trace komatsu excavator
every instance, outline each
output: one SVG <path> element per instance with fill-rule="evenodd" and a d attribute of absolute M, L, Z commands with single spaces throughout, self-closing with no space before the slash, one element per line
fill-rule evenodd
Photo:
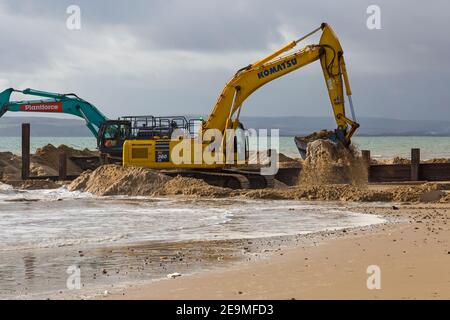
<path fill-rule="evenodd" d="M 356 121 L 351 95 L 352 95 L 345 63 L 343 50 L 335 33 L 328 24 L 323 23 L 320 27 L 301 38 L 291 42 L 264 58 L 237 71 L 233 78 L 226 84 L 210 114 L 207 120 L 202 122 L 200 133 L 204 134 L 209 130 L 213 129 L 222 133 L 222 146 L 221 151 L 226 159 L 227 150 L 225 143 L 229 130 L 236 130 L 244 127 L 239 118 L 244 101 L 254 92 L 264 85 L 274 80 L 316 61 L 320 61 L 333 113 L 338 127 L 328 137 L 323 137 L 348 146 L 352 137 L 359 125 Z M 179 156 L 179 149 L 180 139 L 171 139 L 171 130 L 166 130 L 164 137 L 150 129 L 147 138 L 125 140 L 123 152 L 123 165 L 165 169 L 195 169 L 198 175 L 199 170 L 216 170 L 220 169 L 222 173 L 229 169 L 247 165 L 247 161 L 230 163 L 212 163 L 201 160 L 194 162 L 179 163 L 170 157 L 175 155 Z M 190 140 L 191 148 L 185 148 L 191 155 L 191 159 L 196 157 L 194 149 L 201 152 L 210 146 L 212 141 L 207 139 L 199 139 L 192 137 Z M 288 53 L 301 42 L 318 31 L 322 32 L 319 44 L 308 45 L 302 49 Z M 349 101 L 352 115 L 352 119 L 347 117 L 344 103 L 344 85 Z M 308 141 L 296 138 L 296 142 L 301 154 L 305 155 Z M 188 120 L 185 125 L 173 126 L 177 129 L 182 128 L 191 133 L 192 129 Z M 246 147 L 245 141 L 237 141 L 237 136 L 234 144 Z M 168 118 L 167 123 L 173 123 Z"/>

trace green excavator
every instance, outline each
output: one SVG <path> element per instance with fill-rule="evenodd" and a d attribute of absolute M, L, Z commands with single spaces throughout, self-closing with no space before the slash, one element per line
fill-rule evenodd
<path fill-rule="evenodd" d="M 7 112 L 37 112 L 67 114 L 73 115 L 82 118 L 85 122 L 87 127 L 97 140 L 97 147 L 100 152 L 110 155 L 112 157 L 122 158 L 122 154 L 123 144 L 125 140 L 142 136 L 140 133 L 144 128 L 163 128 L 165 123 L 171 121 L 179 122 L 185 120 L 180 117 L 177 117 L 181 119 L 168 119 L 158 118 L 151 116 L 140 116 L 136 117 L 128 116 L 122 117 L 118 119 L 109 119 L 92 104 L 73 93 L 65 94 L 46 92 L 32 89 L 18 90 L 10 88 L 0 93 L 0 118 Z M 36 97 L 40 97 L 44 99 L 16 101 L 10 101 L 12 93 L 19 93 Z"/>

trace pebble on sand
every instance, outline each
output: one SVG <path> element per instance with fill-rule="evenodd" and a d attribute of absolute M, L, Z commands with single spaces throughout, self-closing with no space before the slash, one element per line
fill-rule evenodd
<path fill-rule="evenodd" d="M 177 272 L 169 274 L 168 273 L 167 278 L 172 279 L 174 279 L 178 277 L 181 277 L 181 274 L 179 273 L 175 273 Z"/>

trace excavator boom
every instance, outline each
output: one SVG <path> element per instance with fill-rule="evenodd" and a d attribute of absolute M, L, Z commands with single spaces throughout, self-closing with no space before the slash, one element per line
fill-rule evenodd
<path fill-rule="evenodd" d="M 342 141 L 348 145 L 352 136 L 359 125 L 355 120 L 353 106 L 351 98 L 351 90 L 346 69 L 342 47 L 335 33 L 328 24 L 324 23 L 319 28 L 298 40 L 289 43 L 273 53 L 257 62 L 239 70 L 223 89 L 209 117 L 203 126 L 203 130 L 214 129 L 224 130 L 230 128 L 236 128 L 239 121 L 240 110 L 244 101 L 255 91 L 264 85 L 287 74 L 299 69 L 315 61 L 320 60 L 329 97 L 337 127 L 334 138 Z M 300 42 L 321 29 L 322 33 L 319 44 L 309 45 L 295 52 L 282 55 L 296 46 Z M 347 118 L 344 102 L 344 85 L 349 99 L 353 120 Z"/>
<path fill-rule="evenodd" d="M 34 112 L 57 113 L 61 113 L 70 114 L 81 118 L 86 121 L 86 125 L 95 137 L 98 138 L 98 132 L 103 123 L 108 120 L 95 106 L 73 94 L 63 94 L 53 93 L 35 90 L 33 89 L 17 90 L 10 88 L 0 93 L 0 118 L 7 112 Z M 29 95 L 46 98 L 41 100 L 15 101 L 10 101 L 10 97 L 13 92 L 18 92 Z"/>
<path fill-rule="evenodd" d="M 113 157 L 122 157 L 123 143 L 126 139 L 131 139 L 131 125 L 130 121 L 126 119 L 110 120 L 93 105 L 72 93 L 68 94 L 63 94 L 47 92 L 32 89 L 18 90 L 10 88 L 0 93 L 0 118 L 7 112 L 31 112 L 69 114 L 79 117 L 85 120 L 86 125 L 97 141 L 97 147 L 100 152 L 107 154 Z M 44 98 L 37 100 L 11 101 L 11 93 L 18 92 L 27 95 Z"/>

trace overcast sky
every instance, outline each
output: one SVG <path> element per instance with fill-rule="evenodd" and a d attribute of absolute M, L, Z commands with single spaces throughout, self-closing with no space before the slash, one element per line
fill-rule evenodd
<path fill-rule="evenodd" d="M 450 119 L 450 28 L 447 22 L 450 4 L 447 0 L 422 1 L 362 0 L 334 1 L 275 1 L 271 0 L 239 1 L 186 0 L 170 1 L 100 1 L 0 0 L 0 90 L 12 87 L 20 89 L 30 88 L 63 93 L 74 92 L 97 106 L 108 116 L 151 114 L 155 115 L 208 114 L 227 80 L 240 68 L 258 60 L 289 41 L 300 37 L 319 26 L 322 21 L 328 22 L 338 34 L 345 53 L 357 115 L 406 119 Z M 242 114 L 248 116 L 332 116 L 319 63 L 315 63 L 271 83 L 254 93 L 245 103 Z M 371 3 L 381 7 L 381 30 L 369 30 L 366 25 L 367 16 L 366 9 Z M 67 7 L 76 3 L 81 9 L 81 30 L 66 29 Z M 317 36 L 299 47 L 319 41 Z"/>

